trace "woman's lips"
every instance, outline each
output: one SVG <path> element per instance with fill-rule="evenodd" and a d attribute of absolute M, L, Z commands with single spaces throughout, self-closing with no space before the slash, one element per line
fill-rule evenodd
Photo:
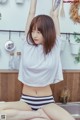
<path fill-rule="evenodd" d="M 34 39 L 34 41 L 38 41 L 38 39 Z"/>

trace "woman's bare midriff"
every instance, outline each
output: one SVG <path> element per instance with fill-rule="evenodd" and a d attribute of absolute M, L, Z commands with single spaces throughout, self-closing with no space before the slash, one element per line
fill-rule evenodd
<path fill-rule="evenodd" d="M 23 88 L 22 93 L 26 95 L 35 96 L 47 96 L 52 95 L 52 93 L 51 89 L 49 85 L 44 87 L 32 87 L 27 85 L 23 85 Z"/>

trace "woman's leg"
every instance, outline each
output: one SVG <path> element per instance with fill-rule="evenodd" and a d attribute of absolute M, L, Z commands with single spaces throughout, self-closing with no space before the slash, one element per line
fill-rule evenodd
<path fill-rule="evenodd" d="M 30 120 L 35 119 L 33 120 L 37 119 L 35 120 L 42 120 L 45 118 L 40 116 L 42 116 L 40 112 L 36 111 L 24 111 L 13 109 L 7 109 L 9 110 L 4 110 L 0 111 L 0 116 L 3 115 L 7 116 L 6 117 L 6 120 Z M 48 120 L 47 118 L 46 120 Z M 38 119 L 38 118 L 39 118 L 40 119 Z"/>
<path fill-rule="evenodd" d="M 59 106 L 54 103 L 53 103 L 46 105 L 42 107 L 43 110 L 48 116 L 51 120 L 75 120 L 68 112 Z"/>
<path fill-rule="evenodd" d="M 12 102 L 8 102 L 0 103 L 0 111 L 3 110 L 10 109 L 23 110 L 27 110 L 31 111 L 31 107 L 26 103 L 22 101 L 16 101 Z"/>

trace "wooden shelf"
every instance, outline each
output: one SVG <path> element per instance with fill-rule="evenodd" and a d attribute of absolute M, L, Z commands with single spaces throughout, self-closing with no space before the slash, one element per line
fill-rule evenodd
<path fill-rule="evenodd" d="M 0 73 L 18 73 L 18 70 L 14 69 L 15 70 L 7 69 L 0 69 Z"/>
<path fill-rule="evenodd" d="M 14 69 L 15 70 L 7 69 L 0 69 L 0 73 L 18 73 L 18 70 Z M 74 70 L 76 69 L 72 70 L 68 69 L 67 70 L 63 70 L 63 72 L 71 72 L 69 73 L 74 72 L 80 72 L 80 70 Z"/>
<path fill-rule="evenodd" d="M 67 73 L 71 72 L 69 73 L 74 72 L 78 72 L 79 74 L 80 70 L 78 70 L 72 69 L 74 70 L 70 69 L 72 70 L 68 69 L 67 70 L 63 70 L 63 72 L 69 72 Z"/>

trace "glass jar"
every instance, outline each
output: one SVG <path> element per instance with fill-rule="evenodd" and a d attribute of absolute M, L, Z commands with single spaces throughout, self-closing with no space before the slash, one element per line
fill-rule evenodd
<path fill-rule="evenodd" d="M 17 52 L 16 55 L 15 62 L 15 66 L 18 71 L 19 69 L 19 68 L 21 57 L 21 52 Z"/>
<path fill-rule="evenodd" d="M 11 69 L 15 69 L 15 60 L 14 53 L 10 53 L 9 64 L 9 68 Z"/>

